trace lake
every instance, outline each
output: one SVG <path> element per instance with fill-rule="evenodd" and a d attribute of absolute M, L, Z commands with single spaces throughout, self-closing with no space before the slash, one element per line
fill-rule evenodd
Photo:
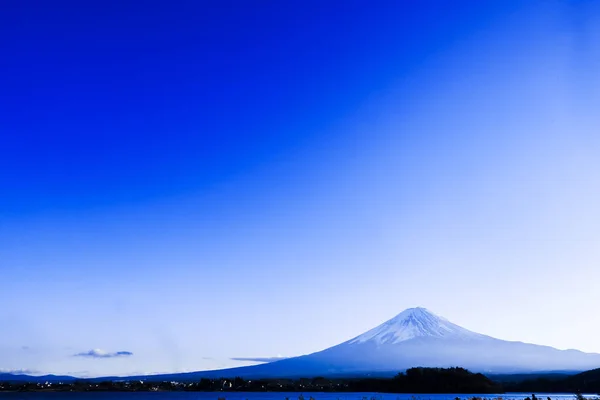
<path fill-rule="evenodd" d="M 131 392 L 44 392 L 16 393 L 0 392 L 0 400 L 109 400 L 216 400 L 223 398 L 231 400 L 299 400 L 301 393 L 261 392 L 253 392 L 249 393 L 239 392 Z M 523 400 L 532 395 L 516 393 L 492 395 L 488 394 L 482 395 L 448 394 L 390 394 L 368 393 L 304 393 L 304 400 L 310 400 L 311 396 L 315 400 L 453 400 L 458 398 L 466 400 L 475 397 L 490 400 L 500 399 L 505 400 Z M 547 400 L 547 396 L 554 400 L 575 400 L 574 394 L 551 394 L 535 393 L 540 400 Z M 595 395 L 585 395 L 589 398 L 595 398 Z"/>

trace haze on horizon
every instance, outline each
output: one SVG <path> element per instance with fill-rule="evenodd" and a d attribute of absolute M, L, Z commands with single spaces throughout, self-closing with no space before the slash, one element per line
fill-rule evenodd
<path fill-rule="evenodd" d="M 88 376 L 190 371 L 250 364 L 249 359 L 300 355 L 317 351 L 359 335 L 409 307 L 424 306 L 470 330 L 499 338 L 600 353 L 595 314 L 600 295 L 594 284 L 600 280 L 600 68 L 600 3 L 588 1 L 428 1 L 418 2 L 293 2 L 262 4 L 209 2 L 151 3 L 106 1 L 100 4 L 61 1 L 33 6 L 11 1 L 0 15 L 0 31 L 5 39 L 0 66 L 0 310 L 0 370 Z"/>

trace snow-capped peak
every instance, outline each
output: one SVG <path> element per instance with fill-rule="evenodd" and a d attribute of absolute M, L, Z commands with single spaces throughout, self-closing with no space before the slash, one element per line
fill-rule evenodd
<path fill-rule="evenodd" d="M 401 342 L 420 337 L 453 338 L 467 339 L 472 338 L 482 338 L 484 336 L 458 326 L 422 307 L 409 308 L 393 318 L 373 329 L 351 340 L 350 344 L 370 342 L 378 344 L 392 344 Z"/>

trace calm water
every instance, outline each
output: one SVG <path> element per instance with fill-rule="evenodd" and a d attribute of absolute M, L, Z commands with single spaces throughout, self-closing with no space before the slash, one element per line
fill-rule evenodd
<path fill-rule="evenodd" d="M 230 400 L 287 400 L 299 400 L 300 393 L 252 393 L 230 392 L 226 393 L 204 392 L 151 392 L 115 393 L 53 393 L 49 392 L 41 393 L 0 393 L 0 400 L 114 400 L 216 400 L 220 397 Z M 523 400 L 532 394 L 516 394 L 516 393 L 500 395 L 428 394 L 390 394 L 368 393 L 304 393 L 304 399 L 310 400 L 311 395 L 314 400 L 453 400 L 458 397 L 465 400 L 475 397 L 490 400 Z M 540 400 L 547 400 L 547 396 L 554 400 L 575 400 L 574 396 L 570 394 L 551 394 L 535 393 Z M 595 395 L 587 395 L 588 398 L 595 398 Z"/>

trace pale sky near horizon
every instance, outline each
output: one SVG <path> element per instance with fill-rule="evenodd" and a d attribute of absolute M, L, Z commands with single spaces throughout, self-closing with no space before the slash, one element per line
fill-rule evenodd
<path fill-rule="evenodd" d="M 291 2 L 286 5 L 222 7 L 192 2 L 169 4 L 109 3 L 100 10 L 80 3 L 57 2 L 47 9 L 27 9 L 15 2 L 0 18 L 0 32 L 14 39 L 3 51 L 0 110 L 0 370 L 91 376 L 202 370 L 248 364 L 231 358 L 293 356 L 317 351 L 357 336 L 410 307 L 423 306 L 468 329 L 499 338 L 600 353 L 596 312 L 600 299 L 600 79 L 600 4 L 590 1 L 439 1 L 423 2 Z"/>

